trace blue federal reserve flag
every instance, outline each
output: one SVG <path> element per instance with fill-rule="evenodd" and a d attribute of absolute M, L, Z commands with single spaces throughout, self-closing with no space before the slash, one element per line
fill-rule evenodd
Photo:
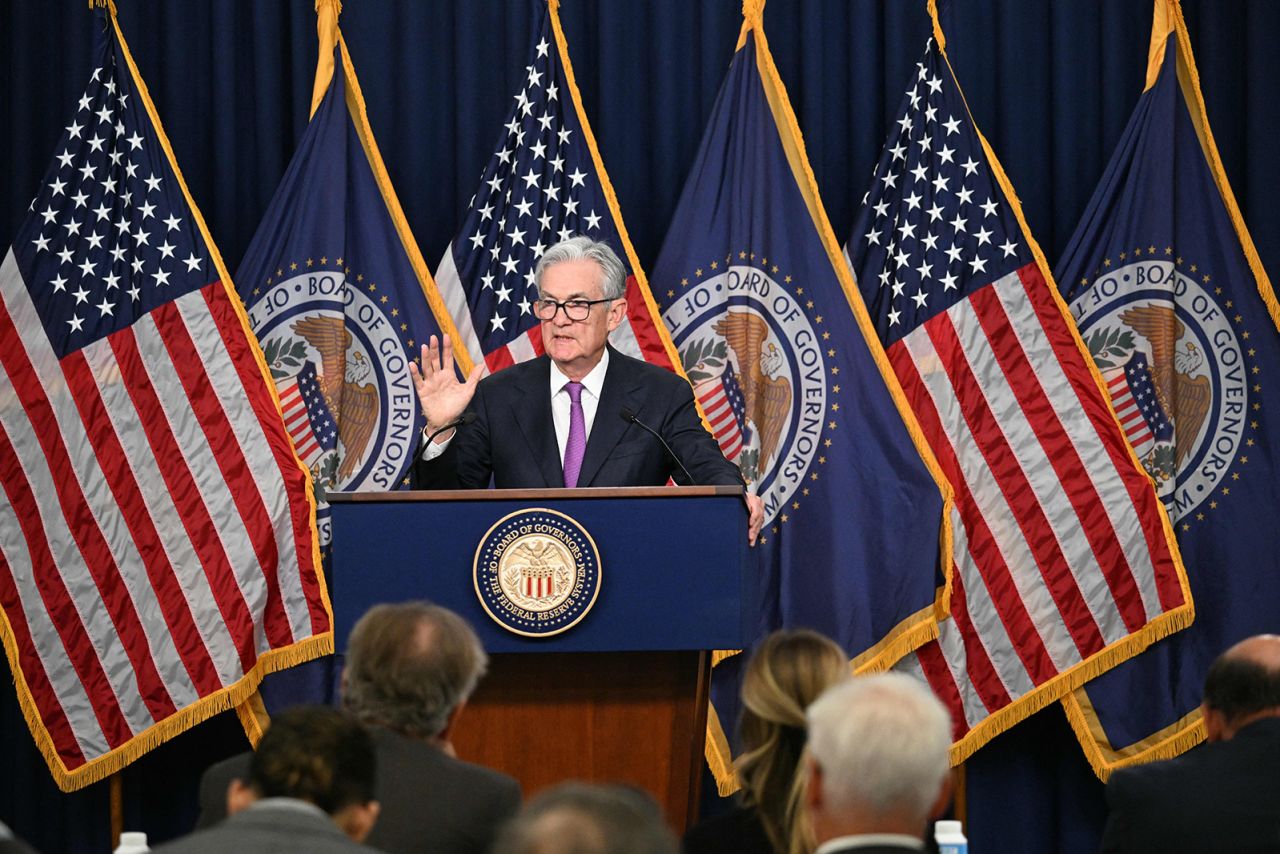
<path fill-rule="evenodd" d="M 236 275 L 239 287 L 277 387 L 286 423 L 300 457 L 312 472 L 320 501 L 328 490 L 390 490 L 404 485 L 423 421 L 407 366 L 416 348 L 431 335 L 453 331 L 394 194 L 371 133 L 355 73 L 340 36 L 336 46 L 327 69 L 332 81 L 323 89 L 324 62 L 318 74 L 317 92 L 324 92 L 298 148 Z M 329 542 L 327 507 L 322 503 L 319 523 L 323 542 Z"/>
<path fill-rule="evenodd" d="M 841 643 L 861 669 L 883 669 L 937 633 L 936 618 L 946 604 L 938 594 L 940 553 L 950 553 L 943 497 L 949 495 L 906 408 L 824 212 L 796 122 L 764 38 L 759 8 L 748 9 L 737 51 L 719 95 L 651 281 L 684 366 L 721 447 L 765 504 L 765 528 L 754 552 L 765 592 L 759 630 L 803 626 L 823 631 Z M 730 788 L 729 749 L 723 734 L 735 721 L 738 655 L 718 665 L 707 757 L 724 790 Z"/>
<path fill-rule="evenodd" d="M 1064 700 L 1067 713 L 1096 771 L 1104 776 L 1117 766 L 1177 754 L 1204 739 L 1199 711 L 1204 674 L 1215 655 L 1247 635 L 1274 630 L 1280 609 L 1280 543 L 1274 523 L 1260 519 L 1259 508 L 1274 509 L 1280 501 L 1273 456 L 1280 438 L 1280 425 L 1265 393 L 1269 381 L 1280 374 L 1279 309 L 1228 184 L 1209 128 L 1185 25 L 1175 4 L 1157 3 L 1147 87 L 1057 271 L 1060 285 L 1136 453 L 1154 482 L 1173 522 L 1195 601 L 1195 624 L 1094 680 Z"/>

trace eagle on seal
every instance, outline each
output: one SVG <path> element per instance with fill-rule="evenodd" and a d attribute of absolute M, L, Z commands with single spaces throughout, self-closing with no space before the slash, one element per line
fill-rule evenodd
<path fill-rule="evenodd" d="M 1179 344 L 1186 326 L 1176 316 L 1173 307 L 1159 305 L 1147 305 L 1128 309 L 1120 314 L 1120 320 L 1149 341 L 1152 349 L 1152 380 L 1158 401 L 1163 410 L 1175 420 L 1176 463 L 1179 467 L 1192 449 L 1210 408 L 1212 394 L 1209 376 L 1191 376 L 1203 363 L 1204 355 L 1192 340 Z"/>
<path fill-rule="evenodd" d="M 786 377 L 776 376 L 782 365 L 782 355 L 776 344 L 771 342 L 766 346 L 769 328 L 765 320 L 752 312 L 730 311 L 714 326 L 714 331 L 724 339 L 737 357 L 740 373 L 746 379 L 741 384 L 747 418 L 754 423 L 760 436 L 760 454 L 758 470 L 763 473 L 774 454 L 791 406 L 792 392 L 791 383 Z"/>
<path fill-rule="evenodd" d="M 372 370 L 364 353 L 356 352 L 348 364 L 346 354 L 352 339 L 342 316 L 312 315 L 301 319 L 290 326 L 293 332 L 303 337 L 320 355 L 319 385 L 327 406 L 338 422 L 338 435 L 345 451 L 338 469 L 336 483 L 341 484 L 354 472 L 364 455 L 378 419 L 380 405 L 378 392 L 374 383 L 366 381 Z"/>

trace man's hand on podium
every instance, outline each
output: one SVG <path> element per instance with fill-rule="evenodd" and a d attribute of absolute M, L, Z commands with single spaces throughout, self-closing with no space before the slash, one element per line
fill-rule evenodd
<path fill-rule="evenodd" d="M 749 514 L 749 524 L 748 537 L 750 546 L 755 545 L 764 520 L 764 508 L 762 499 L 756 494 L 748 492 L 745 496 Z"/>

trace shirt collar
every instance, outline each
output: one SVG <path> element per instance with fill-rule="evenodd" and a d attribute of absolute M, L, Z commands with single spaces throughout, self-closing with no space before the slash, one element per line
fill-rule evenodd
<path fill-rule="evenodd" d="M 814 854 L 826 854 L 833 851 L 841 851 L 865 847 L 893 845 L 924 851 L 924 845 L 921 839 L 909 835 L 885 833 L 876 834 L 862 834 L 838 837 L 825 842 L 817 848 Z"/>
<path fill-rule="evenodd" d="M 584 389 L 592 395 L 596 400 L 600 399 L 602 388 L 610 358 L 609 349 L 606 347 L 598 363 L 581 381 Z M 550 392 L 553 397 L 562 391 L 564 387 L 570 380 L 559 368 L 555 361 L 550 360 Z"/>
<path fill-rule="evenodd" d="M 287 810 L 303 813 L 308 813 L 323 817 L 327 819 L 332 818 L 323 809 L 312 803 L 300 799 L 288 797 L 265 797 L 255 801 L 246 809 Z"/>

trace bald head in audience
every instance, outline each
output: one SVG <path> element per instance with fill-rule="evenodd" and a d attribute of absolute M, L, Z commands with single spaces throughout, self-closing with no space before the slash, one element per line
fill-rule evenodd
<path fill-rule="evenodd" d="M 1170 759 L 1118 768 L 1110 775 L 1106 791 L 1109 812 L 1101 847 L 1104 854 L 1157 851 L 1163 854 L 1202 854 L 1207 851 L 1280 852 L 1280 635 L 1253 635 L 1229 648 L 1213 661 L 1206 675 L 1200 712 L 1207 742 Z"/>
<path fill-rule="evenodd" d="M 622 786 L 579 783 L 565 783 L 548 790 L 531 800 L 498 838 L 493 850 L 505 854 L 677 854 L 678 847 L 675 835 L 665 826 L 659 806 L 643 791 Z"/>
<path fill-rule="evenodd" d="M 1229 741 L 1241 728 L 1260 719 L 1280 716 L 1280 635 L 1265 634 L 1248 638 L 1236 644 L 1216 659 L 1207 672 L 1202 710 L 1208 742 Z"/>

